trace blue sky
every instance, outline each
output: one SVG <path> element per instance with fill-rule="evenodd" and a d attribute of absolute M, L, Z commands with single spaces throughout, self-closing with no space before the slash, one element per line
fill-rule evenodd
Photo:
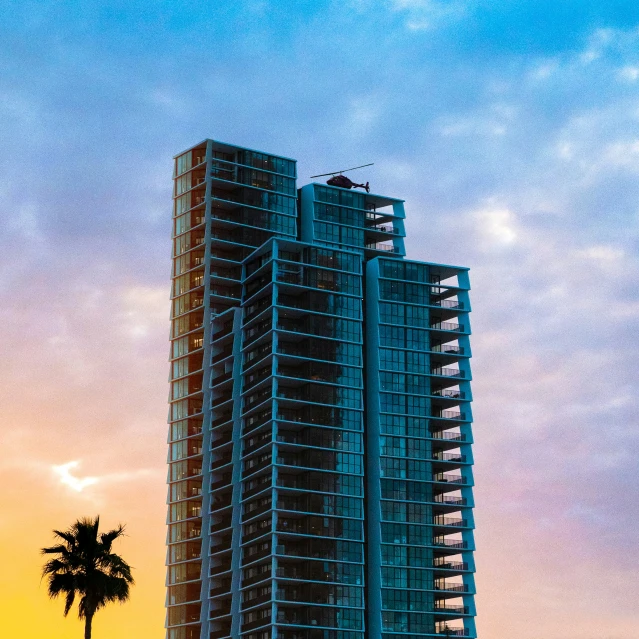
<path fill-rule="evenodd" d="M 406 199 L 409 256 L 470 266 L 473 286 L 479 632 L 485 639 L 556 639 L 618 639 L 639 635 L 636 544 L 639 540 L 637 381 L 639 314 L 639 4 L 634 2 L 369 0 L 273 2 L 255 0 L 222 4 L 207 2 L 2 2 L 0 65 L 0 207 L 0 291 L 6 340 L 0 370 L 7 428 L 1 436 L 6 456 L 0 472 L 12 473 L 15 458 L 31 460 L 28 485 L 9 490 L 8 504 L 30 498 L 56 477 L 48 470 L 78 459 L 74 472 L 102 477 L 81 492 L 50 486 L 70 510 L 99 503 L 104 512 L 122 507 L 135 530 L 139 510 L 120 501 L 118 477 L 130 477 L 159 503 L 144 514 L 158 524 L 157 558 L 163 563 L 162 545 L 171 172 L 171 156 L 207 137 L 297 158 L 301 185 L 313 174 L 375 161 L 365 175 L 375 191 Z M 0 537 L 25 516 L 17 513 L 0 521 Z M 125 450 L 113 451 L 113 438 L 125 438 Z M 51 514 L 42 529 L 64 525 Z"/>

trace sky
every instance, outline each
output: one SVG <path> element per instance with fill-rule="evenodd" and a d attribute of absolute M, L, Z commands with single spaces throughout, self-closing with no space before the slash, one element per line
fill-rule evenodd
<path fill-rule="evenodd" d="M 374 161 L 374 166 L 357 174 L 378 192 L 406 199 L 409 257 L 471 267 L 474 392 L 478 633 L 481 639 L 623 639 L 639 637 L 639 433 L 637 413 L 639 302 L 639 2 L 611 0 L 366 0 L 102 1 L 0 0 L 0 315 L 4 332 L 0 354 L 0 635 L 20 639 L 81 637 L 79 621 L 62 617 L 62 602 L 48 602 L 38 549 L 52 543 L 52 530 L 99 512 L 106 528 L 126 522 L 128 535 L 117 548 L 136 569 L 131 602 L 97 614 L 93 637 L 163 638 L 167 384 L 172 156 L 208 137 L 298 159 L 299 185 L 315 174 Z"/>

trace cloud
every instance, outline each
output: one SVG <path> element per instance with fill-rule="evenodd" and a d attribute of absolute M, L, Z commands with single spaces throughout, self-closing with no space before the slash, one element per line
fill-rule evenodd
<path fill-rule="evenodd" d="M 79 467 L 81 462 L 77 461 L 72 461 L 62 465 L 52 466 L 52 470 L 62 484 L 68 486 L 73 490 L 77 492 L 82 492 L 86 487 L 94 485 L 100 480 L 96 477 L 84 477 L 82 478 L 74 476 L 71 471 Z"/>
<path fill-rule="evenodd" d="M 406 26 L 407 29 L 414 32 L 425 31 L 435 28 L 443 23 L 453 20 L 459 20 L 465 15 L 467 6 L 471 3 L 466 1 L 416 0 L 390 0 L 391 7 L 394 11 L 407 13 Z"/>
<path fill-rule="evenodd" d="M 639 77 L 639 67 L 635 66 L 626 66 L 618 71 L 620 79 L 630 82 L 635 82 Z"/>
<path fill-rule="evenodd" d="M 160 469 L 149 469 L 145 468 L 132 470 L 111 472 L 95 476 L 79 476 L 76 472 L 82 465 L 81 460 L 74 460 L 61 465 L 53 465 L 49 467 L 59 482 L 76 493 L 85 493 L 87 497 L 94 501 L 105 502 L 105 491 L 116 485 L 151 479 L 160 480 L 165 475 Z"/>
<path fill-rule="evenodd" d="M 517 240 L 516 219 L 513 212 L 504 208 L 499 208 L 490 207 L 473 212 L 473 216 L 476 222 L 476 226 L 478 233 L 488 239 L 491 244 L 508 245 L 513 243 Z"/>

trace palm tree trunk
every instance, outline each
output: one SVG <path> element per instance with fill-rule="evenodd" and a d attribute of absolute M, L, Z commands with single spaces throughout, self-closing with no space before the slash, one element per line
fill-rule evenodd
<path fill-rule="evenodd" d="M 85 626 L 84 639 L 91 639 L 92 629 L 92 621 L 93 615 L 91 614 L 92 615 L 87 615 L 85 618 Z"/>

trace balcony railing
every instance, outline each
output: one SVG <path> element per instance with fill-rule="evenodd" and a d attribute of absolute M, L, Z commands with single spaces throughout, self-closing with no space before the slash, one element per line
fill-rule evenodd
<path fill-rule="evenodd" d="M 401 234 L 399 229 L 392 226 L 367 226 L 364 231 L 372 231 L 391 234 L 395 234 L 399 235 Z"/>
<path fill-rule="evenodd" d="M 467 482 L 466 478 L 462 475 L 457 475 L 445 473 L 437 473 L 432 476 L 435 481 L 442 482 L 460 484 L 466 484 Z"/>
<path fill-rule="evenodd" d="M 366 249 L 372 250 L 383 251 L 393 253 L 400 253 L 399 249 L 392 245 L 388 245 L 380 243 L 367 243 L 365 246 Z"/>
<path fill-rule="evenodd" d="M 448 570 L 458 570 L 463 571 L 468 570 L 468 563 L 464 562 L 456 562 L 448 561 L 444 558 L 438 558 L 433 561 L 433 567 Z"/>
<path fill-rule="evenodd" d="M 451 309 L 464 309 L 464 303 L 456 300 L 431 300 L 430 304 L 434 306 Z"/>
<path fill-rule="evenodd" d="M 449 592 L 469 592 L 468 584 L 451 584 L 442 583 L 433 585 L 435 590 Z"/>
<path fill-rule="evenodd" d="M 223 415 L 216 419 L 211 422 L 211 426 L 212 428 L 222 424 L 231 420 L 232 420 L 232 412 L 227 412 L 223 414 Z"/>
<path fill-rule="evenodd" d="M 439 367 L 431 369 L 430 375 L 436 375 L 449 377 L 453 377 L 464 378 L 465 376 L 465 372 L 457 369 Z"/>
<path fill-rule="evenodd" d="M 215 363 L 220 361 L 232 355 L 233 351 L 232 352 L 232 348 L 222 350 L 220 353 L 215 354 L 212 359 L 212 363 Z"/>
<path fill-rule="evenodd" d="M 232 375 L 232 371 L 229 371 L 212 379 L 211 382 L 211 386 L 215 386 L 227 380 L 231 379 Z"/>
<path fill-rule="evenodd" d="M 466 456 L 458 453 L 452 453 L 434 452 L 431 459 L 439 461 L 458 462 L 464 463 L 466 460 Z"/>
<path fill-rule="evenodd" d="M 466 519 L 446 517 L 444 516 L 437 516 L 433 518 L 433 523 L 438 526 L 444 526 L 463 527 L 467 526 L 467 521 Z"/>
<path fill-rule="evenodd" d="M 435 389 L 431 391 L 431 395 L 439 397 L 442 397 L 450 399 L 465 399 L 465 393 L 459 390 L 441 389 Z"/>
<path fill-rule="evenodd" d="M 464 326 L 460 324 L 448 322 L 437 322 L 430 325 L 430 329 L 449 331 L 464 332 Z"/>
<path fill-rule="evenodd" d="M 454 613 L 461 614 L 469 614 L 469 607 L 461 605 L 446 604 L 437 602 L 435 604 L 435 611 L 438 612 Z"/>
<path fill-rule="evenodd" d="M 463 506 L 467 504 L 467 499 L 460 497 L 451 496 L 444 494 L 434 495 L 434 502 L 441 503 L 446 505 L 457 506 Z"/>
<path fill-rule="evenodd" d="M 455 432 L 441 431 L 435 431 L 430 434 L 433 439 L 437 439 L 449 441 L 466 441 L 467 439 L 466 435 L 462 433 Z"/>
<path fill-rule="evenodd" d="M 240 293 L 238 291 L 224 287 L 220 287 L 212 286 L 210 290 L 211 294 L 217 296 L 228 297 L 236 299 L 240 299 Z"/>
<path fill-rule="evenodd" d="M 451 419 L 462 420 L 466 419 L 465 413 L 459 411 L 445 410 L 440 411 L 435 411 L 432 417 L 439 418 Z"/>

